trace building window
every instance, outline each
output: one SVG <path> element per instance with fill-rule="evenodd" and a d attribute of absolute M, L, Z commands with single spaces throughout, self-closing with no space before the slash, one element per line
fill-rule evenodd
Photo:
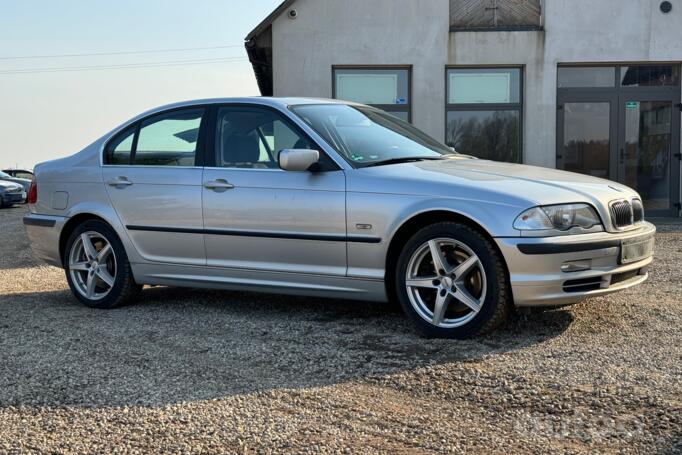
<path fill-rule="evenodd" d="M 614 87 L 615 81 L 616 68 L 612 66 L 597 66 L 593 67 L 585 66 L 579 67 L 558 67 L 558 88 L 589 88 Z"/>
<path fill-rule="evenodd" d="M 621 86 L 626 87 L 647 87 L 670 86 L 678 86 L 680 82 L 679 79 L 679 66 L 675 65 L 639 65 L 635 66 L 627 66 L 621 67 Z"/>
<path fill-rule="evenodd" d="M 333 97 L 337 99 L 367 104 L 384 110 L 405 121 L 411 121 L 411 67 L 353 67 L 345 66 L 343 67 L 333 67 Z"/>
<path fill-rule="evenodd" d="M 447 74 L 446 141 L 448 145 L 454 147 L 458 152 L 486 159 L 519 163 L 522 159 L 522 68 L 448 68 Z"/>

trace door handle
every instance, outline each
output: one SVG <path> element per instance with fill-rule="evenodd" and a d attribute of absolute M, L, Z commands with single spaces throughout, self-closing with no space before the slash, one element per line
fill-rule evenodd
<path fill-rule="evenodd" d="M 127 186 L 133 185 L 133 182 L 130 181 L 125 177 L 122 176 L 117 178 L 107 181 L 108 186 L 118 187 Z"/>
<path fill-rule="evenodd" d="M 234 188 L 234 185 L 230 183 L 223 179 L 216 179 L 218 180 L 209 181 L 204 183 L 204 187 L 208 189 L 217 190 L 226 189 L 230 189 Z"/>

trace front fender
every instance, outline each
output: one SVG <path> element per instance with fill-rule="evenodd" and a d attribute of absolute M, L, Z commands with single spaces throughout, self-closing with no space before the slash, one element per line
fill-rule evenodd
<path fill-rule="evenodd" d="M 385 274 L 385 262 L 391 241 L 400 227 L 413 218 L 429 212 L 444 211 L 456 214 L 466 218 L 478 225 L 492 237 L 515 237 L 520 234 L 513 227 L 513 221 L 525 207 L 488 201 L 441 197 L 349 192 L 347 196 L 347 228 L 349 235 L 370 235 L 380 238 L 380 242 L 373 244 L 348 242 L 348 275 L 352 276 L 375 279 L 383 279 Z M 366 229 L 371 224 L 371 230 Z"/>
<path fill-rule="evenodd" d="M 402 195 L 403 202 L 409 202 L 399 209 L 386 229 L 386 236 L 391 239 L 401 226 L 414 217 L 430 212 L 441 211 L 451 212 L 468 219 L 482 228 L 492 237 L 514 237 L 519 235 L 518 231 L 513 228 L 513 222 L 518 215 L 527 208 L 488 201 L 452 198 L 416 197 L 410 199 Z"/>

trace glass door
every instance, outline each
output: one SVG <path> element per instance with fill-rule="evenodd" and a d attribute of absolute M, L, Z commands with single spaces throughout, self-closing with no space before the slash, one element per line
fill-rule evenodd
<path fill-rule="evenodd" d="M 558 129 L 557 133 L 557 167 L 568 171 L 575 172 L 612 180 L 617 180 L 617 162 L 615 158 L 617 151 L 616 133 L 617 129 L 617 99 L 614 95 L 606 94 L 582 94 L 573 93 L 559 96 L 559 102 L 557 120 Z"/>
<path fill-rule="evenodd" d="M 648 216 L 678 216 L 680 209 L 680 162 L 682 158 L 680 147 L 680 87 L 680 66 L 669 64 L 630 64 L 610 66 L 559 66 L 557 78 L 557 168 L 622 182 L 640 193 Z"/>
<path fill-rule="evenodd" d="M 641 194 L 648 216 L 676 216 L 678 211 L 679 193 L 679 161 L 677 157 L 680 149 L 679 135 L 680 113 L 675 101 L 667 94 L 654 94 L 622 93 L 620 99 L 619 144 L 618 167 L 618 181 L 637 190 Z"/>

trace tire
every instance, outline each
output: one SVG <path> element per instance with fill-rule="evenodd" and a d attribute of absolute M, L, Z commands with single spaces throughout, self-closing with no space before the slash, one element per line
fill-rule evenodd
<path fill-rule="evenodd" d="M 506 321 L 511 308 L 511 292 L 503 259 L 488 239 L 476 230 L 464 224 L 452 222 L 442 222 L 425 227 L 412 236 L 405 245 L 400 255 L 395 272 L 395 291 L 403 309 L 419 331 L 428 338 L 451 338 L 464 339 L 490 332 Z M 441 259 L 433 259 L 436 251 Z M 440 270 L 435 265 L 440 260 Z"/>
<path fill-rule="evenodd" d="M 78 226 L 69 236 L 63 256 L 63 264 L 69 286 L 75 297 L 86 306 L 102 309 L 109 309 L 121 306 L 132 301 L 141 290 L 141 286 L 136 283 L 123 245 L 114 230 L 105 222 L 98 220 L 88 220 Z M 94 250 L 88 248 L 85 239 L 89 240 L 90 245 Z"/>
<path fill-rule="evenodd" d="M 0 209 L 4 208 L 5 207 L 4 200 L 2 196 L 0 196 Z"/>

